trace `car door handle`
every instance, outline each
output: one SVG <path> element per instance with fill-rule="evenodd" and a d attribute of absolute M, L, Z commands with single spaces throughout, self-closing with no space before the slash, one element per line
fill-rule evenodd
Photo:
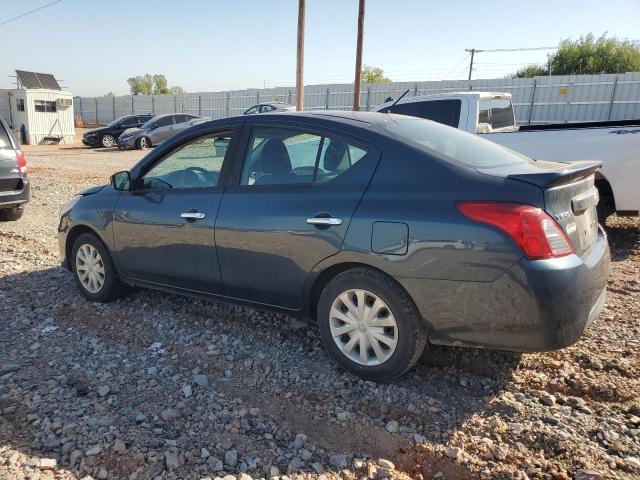
<path fill-rule="evenodd" d="M 180 217 L 184 219 L 192 220 L 196 220 L 205 218 L 205 213 L 188 211 L 189 212 L 185 212 L 181 213 Z"/>
<path fill-rule="evenodd" d="M 313 217 L 305 219 L 308 224 L 326 226 L 336 226 L 342 224 L 342 219 L 334 217 Z"/>

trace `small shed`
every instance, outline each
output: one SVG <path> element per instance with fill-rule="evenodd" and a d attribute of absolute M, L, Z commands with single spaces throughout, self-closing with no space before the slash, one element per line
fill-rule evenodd
<path fill-rule="evenodd" d="M 0 90 L 0 115 L 12 128 L 18 131 L 24 130 L 24 141 L 29 144 L 64 143 L 75 143 L 75 135 L 73 109 L 73 93 L 63 90 L 53 75 L 48 74 L 16 70 L 17 88 Z"/>

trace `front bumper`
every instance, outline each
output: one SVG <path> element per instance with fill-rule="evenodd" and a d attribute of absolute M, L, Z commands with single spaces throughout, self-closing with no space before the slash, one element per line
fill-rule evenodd
<path fill-rule="evenodd" d="M 133 136 L 134 137 L 128 137 L 124 139 L 118 139 L 117 145 L 119 149 L 123 149 L 125 150 L 130 149 L 134 149 L 135 148 L 135 144 L 137 137 Z"/>
<path fill-rule="evenodd" d="M 86 146 L 94 147 L 98 146 L 98 137 L 96 136 L 92 136 L 94 137 L 83 137 L 82 143 Z"/>
<path fill-rule="evenodd" d="M 30 183 L 28 177 L 24 176 L 21 179 L 20 188 L 16 190 L 4 191 L 0 191 L 0 208 L 9 208 L 25 204 L 30 201 Z"/>
<path fill-rule="evenodd" d="M 596 242 L 589 253 L 583 258 L 575 255 L 545 260 L 522 260 L 493 282 L 469 282 L 417 279 L 398 279 L 412 297 L 426 323 L 430 342 L 439 344 L 519 351 L 547 351 L 562 348 L 572 344 L 579 339 L 586 327 L 598 317 L 606 302 L 606 285 L 609 273 L 610 257 L 606 234 L 600 229 Z"/>

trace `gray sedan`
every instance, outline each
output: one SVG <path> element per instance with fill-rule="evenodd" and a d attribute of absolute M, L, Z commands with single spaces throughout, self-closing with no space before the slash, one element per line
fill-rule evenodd
<path fill-rule="evenodd" d="M 209 122 L 187 130 L 155 149 L 130 170 L 113 174 L 110 184 L 84 191 L 63 208 L 59 225 L 59 242 L 63 266 L 71 270 L 80 292 L 93 303 L 115 300 L 129 284 L 172 292 L 251 305 L 315 319 L 324 346 L 343 367 L 367 379 L 380 380 L 400 375 L 412 366 L 429 343 L 525 351 L 555 350 L 574 343 L 604 307 L 610 258 L 606 235 L 597 223 L 594 178 L 601 163 L 588 161 L 564 163 L 534 161 L 473 135 L 431 121 L 399 115 L 361 112 L 325 111 L 244 116 Z"/>
<path fill-rule="evenodd" d="M 149 148 L 162 142 L 188 128 L 208 120 L 208 118 L 204 118 L 199 116 L 190 114 L 177 113 L 156 116 L 146 122 L 139 128 L 131 128 L 124 131 L 118 138 L 118 148 L 123 149 L 142 149 Z"/>

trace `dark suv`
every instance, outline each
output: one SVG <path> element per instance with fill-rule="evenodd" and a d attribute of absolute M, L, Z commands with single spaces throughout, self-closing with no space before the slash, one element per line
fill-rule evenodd
<path fill-rule="evenodd" d="M 91 147 L 99 147 L 110 148 L 116 146 L 118 137 L 126 130 L 130 128 L 137 128 L 152 118 L 153 114 L 144 114 L 140 115 L 128 115 L 117 118 L 104 127 L 92 130 L 84 134 L 83 139 L 84 144 Z"/>
<path fill-rule="evenodd" d="M 20 149 L 19 145 L 6 123 L 0 117 L 0 221 L 13 221 L 18 220 L 22 216 L 25 204 L 29 201 L 30 190 L 29 183 L 26 172 L 26 162 L 24 154 Z"/>

